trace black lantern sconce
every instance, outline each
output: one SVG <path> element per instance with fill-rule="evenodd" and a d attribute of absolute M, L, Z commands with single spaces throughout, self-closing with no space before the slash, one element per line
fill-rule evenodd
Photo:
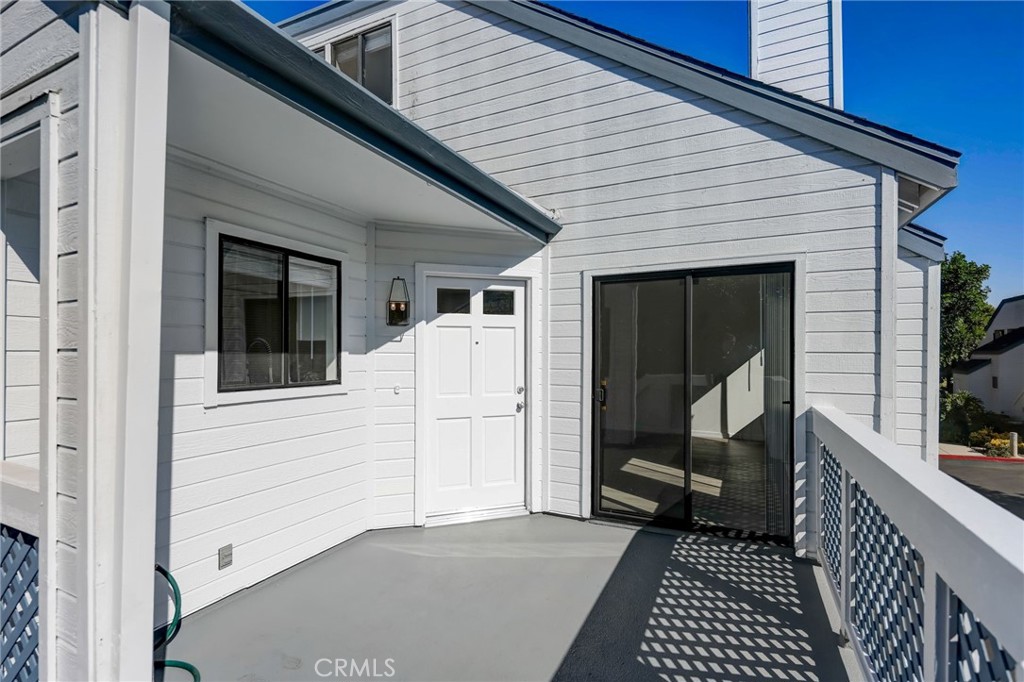
<path fill-rule="evenodd" d="M 400 277 L 396 277 L 392 280 L 390 292 L 387 304 L 387 326 L 405 326 L 409 324 L 409 315 L 410 301 L 406 281 Z"/>

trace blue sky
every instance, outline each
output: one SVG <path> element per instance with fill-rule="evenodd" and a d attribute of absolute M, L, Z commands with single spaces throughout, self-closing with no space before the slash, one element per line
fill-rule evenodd
<path fill-rule="evenodd" d="M 959 188 L 921 216 L 920 223 L 948 237 L 947 251 L 962 250 L 972 259 L 992 265 L 990 301 L 1024 293 L 1024 2 L 940 1 L 848 1 L 843 2 L 845 90 L 845 107 L 847 111 L 962 151 Z M 741 1 L 548 0 L 561 8 L 664 46 L 746 75 L 748 71 L 747 4 Z M 322 3 L 315 0 L 276 1 L 245 0 L 273 22 Z"/>

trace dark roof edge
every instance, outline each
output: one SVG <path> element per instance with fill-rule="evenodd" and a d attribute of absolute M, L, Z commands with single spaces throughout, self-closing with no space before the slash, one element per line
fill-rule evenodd
<path fill-rule="evenodd" d="M 389 4 L 396 4 L 402 0 L 333 0 L 282 20 L 276 25 L 290 35 L 301 34 L 312 31 L 338 20 Z"/>
<path fill-rule="evenodd" d="M 1007 351 L 1024 344 L 1024 327 L 1020 327 L 1012 330 L 1002 336 L 987 343 L 975 349 L 972 355 L 983 354 L 999 355 Z"/>
<path fill-rule="evenodd" d="M 814 102 L 780 89 L 656 45 L 539 2 L 524 0 L 465 0 L 495 13 L 665 80 L 836 146 L 873 161 L 933 187 L 948 189 L 956 186 L 960 152 Z"/>
<path fill-rule="evenodd" d="M 985 327 L 986 332 L 990 328 L 1003 306 L 1008 303 L 1024 300 L 1024 294 L 1002 299 L 999 303 L 993 313 Z"/>
<path fill-rule="evenodd" d="M 947 241 L 947 237 L 922 226 L 916 223 L 910 223 L 902 228 L 907 230 L 912 231 L 922 238 L 932 242 L 941 246 Z"/>
<path fill-rule="evenodd" d="M 958 372 L 963 373 L 970 374 L 984 367 L 991 365 L 992 361 L 991 359 L 968 359 L 953 366 L 954 373 Z"/>
<path fill-rule="evenodd" d="M 436 184 L 464 198 L 499 219 L 545 243 L 562 228 L 541 208 L 487 174 L 406 117 L 350 80 L 285 33 L 240 3 L 188 0 L 171 3 L 172 34 L 175 39 L 285 102 L 314 114 L 341 132 L 359 139 Z"/>

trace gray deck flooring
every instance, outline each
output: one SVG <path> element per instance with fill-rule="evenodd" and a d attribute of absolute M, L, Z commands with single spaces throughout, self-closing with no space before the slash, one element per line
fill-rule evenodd
<path fill-rule="evenodd" d="M 197 664 L 205 681 L 361 679 L 473 681 L 522 680 L 817 680 L 832 682 L 848 679 L 836 637 L 829 625 L 810 564 L 793 559 L 792 551 L 763 544 L 702 535 L 633 529 L 541 515 L 454 526 L 372 531 L 185 619 L 180 633 L 165 655 Z M 346 661 L 345 674 L 317 675 L 332 671 L 334 658 Z M 368 666 L 352 674 L 352 659 L 359 666 L 376 664 L 377 679 Z M 166 680 L 189 679 L 179 671 L 167 671 Z"/>

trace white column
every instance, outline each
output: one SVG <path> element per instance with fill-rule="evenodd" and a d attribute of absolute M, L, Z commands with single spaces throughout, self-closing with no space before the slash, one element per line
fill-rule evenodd
<path fill-rule="evenodd" d="M 78 528 L 84 552 L 79 570 L 83 678 L 149 680 L 152 676 L 153 570 L 155 555 L 156 489 L 164 186 L 169 46 L 169 7 L 163 2 L 135 2 L 127 15 L 102 3 L 82 19 L 83 60 L 80 267 L 80 334 L 81 396 L 79 418 L 82 497 Z"/>

